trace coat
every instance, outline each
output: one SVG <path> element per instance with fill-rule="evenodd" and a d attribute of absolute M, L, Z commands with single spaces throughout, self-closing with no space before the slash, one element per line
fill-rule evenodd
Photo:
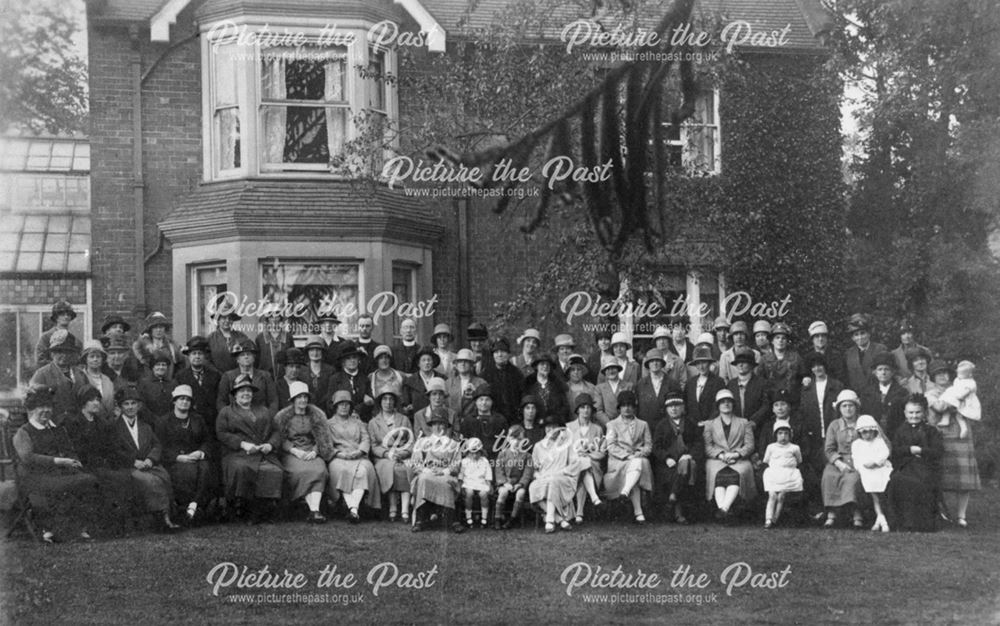
<path fill-rule="evenodd" d="M 635 390 L 638 401 L 637 417 L 648 423 L 651 433 L 665 414 L 665 409 L 664 405 L 668 392 L 681 390 L 677 383 L 664 375 L 661 380 L 658 394 L 654 389 L 653 383 L 650 376 L 643 377 L 638 383 Z"/>
<path fill-rule="evenodd" d="M 771 389 L 781 389 L 787 391 L 790 396 L 791 404 L 797 405 L 799 400 L 803 362 L 798 353 L 791 349 L 787 350 L 783 358 L 779 359 L 775 354 L 772 349 L 762 354 L 756 371 L 768 384 Z"/>
<path fill-rule="evenodd" d="M 739 379 L 735 378 L 729 381 L 727 387 L 734 396 L 734 413 L 750 421 L 758 427 L 770 413 L 771 409 L 768 397 L 768 388 L 766 382 L 758 376 L 752 374 L 746 385 L 745 394 L 745 406 L 741 405 Z"/>
<path fill-rule="evenodd" d="M 845 382 L 848 388 L 860 393 L 872 379 L 872 364 L 876 356 L 889 351 L 882 343 L 871 342 L 866 350 L 862 354 L 856 345 L 851 346 L 844 355 L 847 378 Z"/>
<path fill-rule="evenodd" d="M 449 378 L 446 383 L 447 401 L 449 409 L 461 418 L 465 416 L 476 414 L 476 408 L 471 396 L 475 389 L 484 383 L 484 380 L 473 374 L 467 383 L 462 381 L 461 377 L 456 374 Z"/>
<path fill-rule="evenodd" d="M 322 409 L 327 409 L 326 404 L 332 395 L 333 390 L 332 385 L 332 379 L 335 373 L 335 369 L 330 365 L 321 361 L 319 371 L 315 376 L 309 363 L 303 367 L 300 375 L 303 381 L 309 385 L 310 392 L 313 402 Z"/>
<path fill-rule="evenodd" d="M 284 471 L 278 454 L 281 447 L 281 434 L 272 418 L 273 414 L 266 406 L 254 405 L 247 410 L 234 404 L 224 407 L 219 413 L 216 425 L 216 433 L 223 452 L 222 462 L 224 490 L 227 498 L 248 498 L 252 497 L 277 498 L 281 496 Z M 256 445 L 270 444 L 271 449 L 266 455 L 261 452 L 247 455 L 240 445 L 244 442 Z"/>
<path fill-rule="evenodd" d="M 209 432 L 204 420 L 194 412 L 189 412 L 188 425 L 185 429 L 180 421 L 172 412 L 158 416 L 154 430 L 162 448 L 162 461 L 164 466 L 168 468 L 176 463 L 177 455 L 188 454 L 199 450 L 204 452 L 206 460 L 211 457 L 215 437 L 214 433 Z"/>
<path fill-rule="evenodd" d="M 750 421 L 739 417 L 734 417 L 731 422 L 729 436 L 726 436 L 721 416 L 717 417 L 705 427 L 703 434 L 705 446 L 706 462 L 706 499 L 712 500 L 717 475 L 723 468 L 730 467 L 739 474 L 739 489 L 741 497 L 746 501 L 754 499 L 757 493 L 753 468 L 749 460 L 755 449 L 754 431 Z M 737 453 L 740 457 L 734 464 L 728 464 L 718 458 L 721 453 Z"/>
<path fill-rule="evenodd" d="M 686 415 L 688 419 L 695 424 L 712 419 L 716 410 L 715 399 L 718 392 L 727 386 L 721 377 L 715 374 L 709 374 L 702 391 L 700 400 L 697 395 L 697 387 L 700 375 L 688 379 L 685 390 L 685 399 Z"/>
<path fill-rule="evenodd" d="M 521 398 L 524 394 L 525 378 L 520 369 L 509 362 L 501 367 L 494 365 L 483 369 L 481 376 L 491 386 L 491 396 L 494 402 L 493 410 L 501 414 L 510 421 L 515 421 Z"/>
<path fill-rule="evenodd" d="M 225 372 L 237 368 L 236 360 L 231 351 L 232 347 L 250 338 L 240 331 L 233 329 L 228 339 L 224 336 L 220 330 L 216 329 L 209 334 L 207 338 L 209 345 L 208 360 L 219 372 Z"/>
<path fill-rule="evenodd" d="M 829 424 L 840 416 L 834 408 L 834 402 L 838 394 L 843 390 L 844 386 L 839 380 L 828 377 L 823 397 L 819 398 L 815 381 L 807 388 L 803 390 L 800 400 L 799 414 L 803 431 L 800 438 L 800 444 L 804 459 L 808 460 L 816 457 L 817 453 L 823 450 L 826 430 Z M 820 411 L 821 402 L 823 407 L 822 417 Z M 822 467 L 818 460 L 817 467 Z"/>
<path fill-rule="evenodd" d="M 156 379 L 151 375 L 147 375 L 140 379 L 138 386 L 138 391 L 146 408 L 154 418 L 164 414 L 172 409 L 172 400 L 171 393 L 177 384 L 171 379 Z"/>
<path fill-rule="evenodd" d="M 109 425 L 108 435 L 111 448 L 113 467 L 133 469 L 135 461 L 140 461 L 148 459 L 156 465 L 161 465 L 163 448 L 152 427 L 140 420 L 136 419 L 138 439 L 138 447 L 134 442 L 123 417 L 113 420 Z"/>
<path fill-rule="evenodd" d="M 539 406 L 539 415 L 557 416 L 565 423 L 572 418 L 571 409 L 569 403 L 566 384 L 556 376 L 550 376 L 546 385 L 547 393 L 542 393 L 542 387 L 535 375 L 527 377 L 524 393 L 534 395 L 545 406 Z"/>
<path fill-rule="evenodd" d="M 345 390 L 351 392 L 353 406 L 363 421 L 367 422 L 370 418 L 372 411 L 371 407 L 365 404 L 365 397 L 373 397 L 368 378 L 360 369 L 353 376 L 344 370 L 337 371 L 331 376 L 325 402 L 329 400 L 336 391 Z"/>
<path fill-rule="evenodd" d="M 613 391 L 609 383 L 606 381 L 597 384 L 597 396 L 595 396 L 595 420 L 604 426 L 618 415 L 617 394 L 623 391 L 633 389 L 633 385 L 619 381 L 617 391 Z"/>
<path fill-rule="evenodd" d="M 630 436 L 629 431 L 629 421 L 620 416 L 608 422 L 606 440 L 607 444 L 608 470 L 604 478 L 604 490 L 609 498 L 621 495 L 630 461 L 628 457 L 634 454 L 640 457 L 640 478 L 637 486 L 647 491 L 651 491 L 653 487 L 652 467 L 649 461 L 652 450 L 652 435 L 648 424 L 639 418 L 631 420 L 632 432 Z"/>
<path fill-rule="evenodd" d="M 255 366 L 270 373 L 276 378 L 281 376 L 283 372 L 283 367 L 279 362 L 279 358 L 283 356 L 284 351 L 294 346 L 294 341 L 292 335 L 283 331 L 275 338 L 266 330 L 257 334 L 254 342 L 258 349 L 257 362 Z"/>
<path fill-rule="evenodd" d="M 268 373 L 255 367 L 250 374 L 254 385 L 258 388 L 253 397 L 253 404 L 259 404 L 267 407 L 272 414 L 278 410 L 278 398 L 274 378 Z M 240 369 L 233 369 L 224 373 L 221 378 L 217 394 L 216 405 L 220 413 L 223 408 L 231 403 L 231 392 L 232 386 L 240 375 Z"/>
<path fill-rule="evenodd" d="M 420 371 L 406 376 L 403 383 L 401 403 L 403 410 L 402 412 L 411 418 L 423 409 L 429 405 L 429 399 L 426 392 L 426 385 Z M 445 379 L 445 378 L 433 370 L 431 378 Z"/>
<path fill-rule="evenodd" d="M 905 420 L 904 411 L 906 401 L 909 395 L 907 389 L 903 387 L 894 379 L 890 384 L 886 396 L 882 395 L 879 385 L 875 383 L 866 388 L 860 393 L 861 405 L 861 414 L 867 414 L 873 416 L 887 435 L 891 436 Z"/>
<path fill-rule="evenodd" d="M 459 418 L 458 432 L 465 439 L 476 437 L 482 441 L 484 455 L 491 460 L 496 458 L 499 452 L 496 448 L 496 440 L 507 429 L 507 420 L 500 414 L 494 412 L 487 416 L 479 416 L 475 414 Z"/>
<path fill-rule="evenodd" d="M 77 411 L 77 404 L 74 389 L 78 383 L 85 383 L 86 380 L 81 381 L 82 374 L 77 370 L 70 368 L 68 375 L 63 373 L 55 363 L 51 362 L 35 371 L 30 380 L 30 386 L 42 385 L 52 387 L 55 392 L 53 399 L 53 415 L 57 416 Z"/>
<path fill-rule="evenodd" d="M 221 373 L 209 366 L 205 366 L 201 373 L 201 382 L 198 382 L 198 378 L 191 367 L 185 368 L 178 373 L 176 380 L 178 385 L 190 385 L 193 394 L 191 411 L 198 414 L 203 418 L 212 438 L 215 438 L 215 423 L 218 412 L 217 402 L 219 385 L 222 377 Z"/>

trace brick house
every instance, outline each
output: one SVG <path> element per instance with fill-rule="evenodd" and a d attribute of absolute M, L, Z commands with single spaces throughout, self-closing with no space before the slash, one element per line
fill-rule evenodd
<path fill-rule="evenodd" d="M 331 171 L 329 159 L 357 134 L 351 115 L 360 110 L 395 122 L 411 102 L 391 84 L 368 80 L 352 66 L 390 73 L 396 70 L 396 50 L 366 44 L 365 34 L 372 25 L 391 19 L 405 32 L 427 32 L 427 55 L 447 49 L 462 20 L 472 27 L 485 26 L 505 1 L 482 1 L 467 15 L 467 0 L 350 0 L 334 3 L 324 0 L 88 0 L 94 234 L 92 256 L 94 320 L 111 311 L 138 318 L 157 309 L 173 317 L 177 337 L 211 330 L 206 309 L 227 291 L 249 302 L 299 303 L 313 314 L 318 302 L 342 307 L 342 334 L 353 335 L 357 310 L 391 302 L 434 302 L 434 315 L 418 319 L 421 338 L 427 338 L 434 323 L 446 322 L 463 328 L 471 321 L 489 319 L 495 302 L 509 298 L 544 260 L 552 243 L 543 234 L 525 238 L 507 216 L 498 217 L 474 201 L 416 199 L 382 187 L 361 199 L 349 178 Z M 789 65 L 815 65 L 825 56 L 821 36 L 828 24 L 817 0 L 713 0 L 704 4 L 767 30 L 788 29 L 782 49 L 760 49 L 759 59 L 779 71 Z M 725 94 L 708 91 L 678 141 L 678 162 L 699 167 L 708 175 L 724 171 L 728 158 L 747 157 L 726 152 Z M 666 293 L 709 305 L 712 318 L 726 294 L 725 279 L 710 263 L 690 261 L 683 250 L 697 242 L 673 243 L 662 265 Z M 303 32 L 305 49 L 320 55 L 308 61 L 290 60 L 241 43 L 283 32 Z M 392 340 L 400 318 L 390 314 L 376 324 L 376 340 Z M 308 70 L 313 73 L 292 89 L 293 77 Z M 550 321 L 543 331 L 559 332 L 558 321 Z M 270 52 L 288 51 L 278 44 Z"/>

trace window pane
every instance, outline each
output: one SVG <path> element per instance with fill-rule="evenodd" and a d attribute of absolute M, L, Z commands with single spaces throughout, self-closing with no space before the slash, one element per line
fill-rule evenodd
<path fill-rule="evenodd" d="M 400 303 L 407 302 L 414 300 L 412 290 L 414 271 L 412 268 L 394 266 L 392 272 L 392 290 Z M 398 315 L 391 315 L 393 337 L 401 336 L 399 328 L 401 321 Z"/>
<path fill-rule="evenodd" d="M 355 263 L 329 263 L 313 262 L 276 262 L 262 263 L 262 296 L 266 301 L 300 313 L 290 320 L 294 334 L 299 335 L 319 332 L 317 321 L 319 313 L 332 312 L 341 320 L 340 331 L 356 328 L 359 308 L 359 265 Z"/>
<path fill-rule="evenodd" d="M 262 93 L 265 100 L 310 100 L 330 102 L 345 102 L 345 80 L 346 54 L 343 49 L 305 48 L 300 49 L 286 48 L 270 48 L 262 55 L 261 74 Z"/>
<path fill-rule="evenodd" d="M 264 119 L 264 154 L 266 163 L 302 163 L 325 164 L 329 163 L 331 154 L 335 155 L 342 152 L 345 139 L 346 125 L 346 109 L 297 106 L 265 106 L 263 111 Z"/>
<path fill-rule="evenodd" d="M 238 48 L 235 44 L 219 46 L 214 46 L 214 56 L 215 106 L 220 107 L 228 105 L 237 105 L 238 74 L 235 54 Z"/>
<path fill-rule="evenodd" d="M 17 357 L 18 353 L 17 334 L 17 314 L 13 312 L 0 313 L 0 391 L 10 391 L 16 388 L 18 384 L 17 375 L 18 362 Z"/>
<path fill-rule="evenodd" d="M 385 96 L 388 79 L 386 75 L 385 64 L 385 54 L 370 50 L 370 59 L 366 75 L 367 99 L 366 104 L 368 108 L 374 109 L 380 111 L 384 111 L 386 107 Z"/>
<path fill-rule="evenodd" d="M 20 341 L 18 345 L 18 349 L 20 356 L 19 369 L 21 383 L 28 383 L 35 369 L 35 357 L 34 353 L 35 347 L 41 335 L 40 322 L 43 317 L 47 320 L 48 316 L 38 313 L 26 313 L 22 312 L 17 316 L 20 329 Z M 49 320 L 48 327 L 54 324 Z"/>
<path fill-rule="evenodd" d="M 224 266 L 214 266 L 195 269 L 195 277 L 197 296 L 195 315 L 195 326 L 198 334 L 205 335 L 209 334 L 214 329 L 208 314 L 209 302 L 216 302 L 216 298 L 228 291 L 227 271 Z"/>
<path fill-rule="evenodd" d="M 218 169 L 223 170 L 239 168 L 241 163 L 241 150 L 239 116 L 239 108 L 228 108 L 216 111 L 216 135 L 219 139 L 219 146 L 218 150 L 219 160 Z"/>

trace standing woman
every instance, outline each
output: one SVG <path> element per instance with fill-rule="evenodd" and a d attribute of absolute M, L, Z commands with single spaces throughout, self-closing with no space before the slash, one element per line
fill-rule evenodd
<path fill-rule="evenodd" d="M 189 522 L 196 520 L 199 510 L 204 511 L 216 489 L 217 477 L 211 457 L 215 439 L 208 430 L 202 417 L 192 411 L 193 391 L 189 385 L 179 385 L 172 390 L 172 409 L 169 413 L 157 416 L 155 432 L 163 448 L 163 464 L 170 475 L 176 501 L 186 510 L 186 517 Z"/>
<path fill-rule="evenodd" d="M 863 518 L 859 506 L 864 493 L 860 477 L 853 464 L 852 447 L 853 441 L 858 438 L 857 425 L 860 408 L 860 401 L 856 393 L 850 389 L 844 389 L 837 397 L 834 407 L 839 417 L 831 422 L 827 430 L 825 440 L 825 450 L 828 462 L 824 469 L 821 485 L 824 506 L 827 510 L 827 517 L 823 527 L 830 528 L 834 526 L 837 518 L 836 509 L 850 504 L 853 511 L 853 527 L 863 528 Z"/>
<path fill-rule="evenodd" d="M 275 427 L 280 437 L 285 475 L 291 500 L 304 499 L 309 509 L 308 523 L 323 524 L 327 520 L 319 510 L 328 477 L 327 465 L 333 457 L 333 446 L 325 414 L 311 402 L 308 384 L 297 380 L 289 385 L 290 405 L 280 410 L 274 417 Z"/>
<path fill-rule="evenodd" d="M 514 365 L 520 369 L 526 377 L 530 376 L 533 372 L 533 363 L 538 355 L 541 342 L 541 337 L 539 331 L 530 327 L 516 340 L 522 351 L 513 360 Z"/>
<path fill-rule="evenodd" d="M 377 368 L 368 375 L 369 388 L 373 390 L 389 387 L 393 387 L 401 390 L 405 379 L 403 372 L 393 368 L 393 358 L 392 349 L 388 346 L 381 345 L 376 348 L 373 355 L 373 359 Z M 416 361 L 416 355 L 414 355 L 414 361 Z"/>
<path fill-rule="evenodd" d="M 594 421 L 595 409 L 593 397 L 585 392 L 576 397 L 574 408 L 577 419 L 567 425 L 567 429 L 573 441 L 574 453 L 588 464 L 581 474 L 581 478 L 576 494 L 576 507 L 575 524 L 582 524 L 586 498 L 589 496 L 594 507 L 599 507 L 602 503 L 596 490 L 603 484 L 604 473 L 601 465 L 607 455 L 602 426 Z"/>
<path fill-rule="evenodd" d="M 287 407 L 291 402 L 290 388 L 296 381 L 306 383 L 312 394 L 312 390 L 302 372 L 307 366 L 305 354 L 297 348 L 292 347 L 285 350 L 279 359 L 281 376 L 276 378 L 276 389 L 279 407 Z M 312 396 L 317 398 L 320 396 Z"/>
<path fill-rule="evenodd" d="M 525 394 L 534 396 L 538 401 L 540 414 L 545 417 L 554 416 L 558 417 L 560 423 L 565 423 L 566 417 L 570 415 L 566 384 L 554 372 L 557 366 L 553 358 L 546 354 L 538 354 L 532 364 L 535 373 L 527 378 L 525 388 Z"/>
<path fill-rule="evenodd" d="M 280 311 L 275 310 L 268 313 L 263 318 L 264 330 L 257 335 L 254 341 L 258 349 L 258 364 L 260 368 L 272 374 L 276 380 L 282 375 L 282 355 L 290 348 L 294 347 L 294 341 L 292 335 L 287 329 L 288 324 L 281 316 Z"/>
<path fill-rule="evenodd" d="M 569 377 L 567 383 L 567 402 L 570 407 L 577 407 L 576 401 L 579 396 L 584 395 L 588 396 L 592 399 L 597 396 L 597 390 L 596 385 L 587 380 L 588 372 L 587 362 L 583 356 L 578 354 L 572 354 L 569 358 Z"/>
<path fill-rule="evenodd" d="M 436 370 L 440 362 L 438 354 L 429 347 L 425 346 L 418 351 L 416 357 L 417 370 L 405 377 L 402 389 L 402 413 L 412 418 L 429 404 L 428 394 L 429 386 L 436 378 L 443 387 L 444 379 Z"/>
<path fill-rule="evenodd" d="M 435 371 L 447 379 L 452 373 L 453 361 L 456 355 L 450 348 L 453 339 L 453 335 L 448 325 L 443 323 L 435 326 L 431 338 L 432 351 L 437 357 L 437 363 L 434 367 Z"/>
<path fill-rule="evenodd" d="M 333 446 L 333 458 L 328 465 L 329 477 L 329 493 L 335 501 L 342 496 L 349 511 L 348 516 L 350 523 L 355 524 L 360 522 L 359 507 L 367 491 L 368 497 L 367 504 L 374 509 L 380 509 L 380 492 L 375 470 L 368 458 L 371 449 L 368 429 L 354 410 L 351 391 L 339 390 L 333 394 L 329 404 L 331 415 L 327 423 Z"/>
<path fill-rule="evenodd" d="M 254 403 L 254 396 L 259 390 L 249 376 L 241 375 L 234 382 L 230 391 L 235 401 L 222 408 L 218 416 L 216 426 L 218 439 L 223 449 L 222 467 L 224 492 L 227 500 L 235 503 L 237 517 L 245 517 L 248 505 L 255 504 L 252 521 L 258 521 L 274 512 L 282 491 L 283 469 L 277 454 L 281 441 L 280 434 L 274 426 L 273 415 L 266 405 Z"/>
<path fill-rule="evenodd" d="M 706 458 L 706 500 L 714 500 L 718 508 L 716 518 L 724 521 L 730 518 L 730 511 L 738 496 L 745 502 L 755 499 L 757 491 L 753 469 L 750 459 L 755 450 L 753 427 L 749 421 L 734 414 L 734 396 L 730 390 L 724 389 L 717 392 L 716 401 L 718 416 L 706 425 L 703 432 Z"/>
<path fill-rule="evenodd" d="M 929 406 L 929 414 L 941 435 L 943 440 L 943 452 L 940 485 L 940 491 L 954 495 L 956 502 L 956 522 L 961 527 L 967 527 L 966 515 L 972 491 L 978 491 L 980 487 L 980 478 L 974 450 L 973 430 L 968 427 L 963 435 L 957 416 L 958 401 L 949 394 L 941 394 L 950 384 L 950 372 L 944 362 L 935 362 L 930 368 L 933 378 L 933 388 L 928 389 L 926 396 Z M 949 420 L 942 420 L 941 416 L 948 416 Z"/>
<path fill-rule="evenodd" d="M 158 352 L 166 352 L 169 356 L 169 366 L 166 378 L 173 380 L 178 369 L 183 366 L 184 358 L 178 347 L 172 340 L 169 335 L 172 323 L 163 313 L 155 312 L 147 316 L 145 333 L 136 342 L 133 347 L 137 357 L 145 363 L 149 364 L 149 357 Z"/>
<path fill-rule="evenodd" d="M 377 411 L 368 424 L 369 437 L 371 442 L 371 452 L 382 493 L 388 494 L 389 504 L 389 522 L 399 519 L 409 520 L 410 508 L 410 483 L 413 475 L 407 462 L 412 453 L 413 435 L 411 422 L 406 416 L 396 410 L 399 403 L 400 389 L 397 385 L 381 388 L 376 394 Z M 400 508 L 401 500 L 401 516 L 396 515 Z"/>
<path fill-rule="evenodd" d="M 114 383 L 103 371 L 107 354 L 100 341 L 95 340 L 85 342 L 81 355 L 81 362 L 76 379 L 76 387 L 88 384 L 99 391 L 101 396 L 101 405 L 104 417 L 109 417 L 113 414 L 114 406 Z"/>

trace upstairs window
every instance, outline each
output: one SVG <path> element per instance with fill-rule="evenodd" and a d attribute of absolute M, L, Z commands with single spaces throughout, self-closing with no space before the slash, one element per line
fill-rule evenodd
<path fill-rule="evenodd" d="M 668 125 L 669 159 L 671 166 L 682 169 L 693 175 L 713 175 L 721 172 L 721 137 L 719 119 L 719 90 L 705 91 L 697 97 L 695 104 L 695 110 L 692 116 L 683 122 L 679 128 Z"/>

